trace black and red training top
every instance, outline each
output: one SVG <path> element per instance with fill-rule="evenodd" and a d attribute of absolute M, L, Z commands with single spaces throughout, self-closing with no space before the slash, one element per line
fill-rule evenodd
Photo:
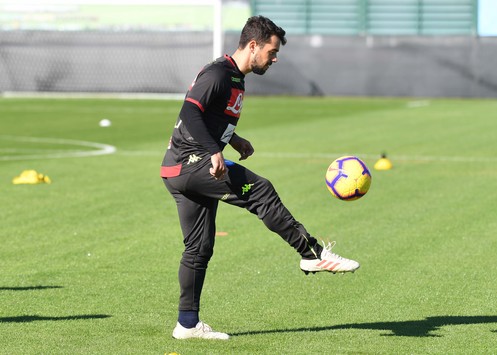
<path fill-rule="evenodd" d="M 166 153 L 162 162 L 161 177 L 175 177 L 197 169 L 205 163 L 210 162 L 210 156 L 223 150 L 232 137 L 241 113 L 244 93 L 244 74 L 240 72 L 234 60 L 230 56 L 226 55 L 210 63 L 201 70 L 187 91 L 184 102 L 173 130 Z"/>

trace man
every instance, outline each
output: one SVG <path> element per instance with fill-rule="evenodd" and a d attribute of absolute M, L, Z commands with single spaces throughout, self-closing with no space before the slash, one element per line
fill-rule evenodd
<path fill-rule="evenodd" d="M 331 252 L 331 244 L 322 247 L 290 213 L 282 203 L 270 181 L 235 163 L 224 159 L 222 151 L 228 143 L 240 154 L 240 160 L 246 159 L 254 153 L 254 149 L 249 141 L 236 134 L 235 130 L 242 108 L 245 75 L 251 72 L 262 75 L 276 62 L 280 46 L 286 44 L 285 31 L 263 16 L 250 17 L 242 30 L 237 50 L 231 57 L 226 55 L 205 66 L 197 76 L 187 93 L 161 166 L 161 175 L 167 188 L 176 201 L 185 247 L 178 272 L 180 287 L 179 312 L 177 324 L 173 331 L 173 337 L 179 339 L 193 338 L 228 339 L 228 334 L 214 331 L 199 319 L 200 298 L 208 263 L 213 253 L 215 234 L 215 219 L 219 200 L 243 208 L 258 216 L 269 229 L 278 234 L 301 255 L 300 267 L 305 273 L 322 271 L 339 272 L 353 272 L 360 266 L 357 262 L 343 258 Z"/>

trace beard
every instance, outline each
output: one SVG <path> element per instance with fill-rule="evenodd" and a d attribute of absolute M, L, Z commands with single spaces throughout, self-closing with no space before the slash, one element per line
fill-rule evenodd
<path fill-rule="evenodd" d="M 255 66 L 257 67 L 253 67 L 252 70 L 253 73 L 259 75 L 264 75 L 267 70 L 263 67 Z"/>
<path fill-rule="evenodd" d="M 260 75 L 264 75 L 267 70 L 272 63 L 270 62 L 269 62 L 262 66 L 255 63 L 255 60 L 252 65 L 252 72 L 255 74 Z"/>

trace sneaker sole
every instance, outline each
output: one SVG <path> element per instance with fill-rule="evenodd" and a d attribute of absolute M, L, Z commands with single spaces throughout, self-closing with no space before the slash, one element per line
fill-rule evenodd
<path fill-rule="evenodd" d="M 312 271 L 301 269 L 305 274 L 306 275 L 308 275 L 310 273 L 315 274 L 318 272 L 329 272 L 333 274 L 338 274 L 336 273 L 343 274 L 344 274 L 348 272 L 353 273 L 355 273 L 356 270 L 360 268 L 359 267 L 353 270 L 347 271 L 333 271 L 325 269 Z"/>

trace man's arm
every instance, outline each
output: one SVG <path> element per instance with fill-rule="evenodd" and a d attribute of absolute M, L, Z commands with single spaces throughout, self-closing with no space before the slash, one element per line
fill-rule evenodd
<path fill-rule="evenodd" d="M 227 168 L 225 164 L 223 155 L 217 143 L 209 133 L 203 119 L 201 109 L 195 104 L 186 100 L 180 112 L 180 116 L 188 131 L 194 139 L 206 149 L 211 155 L 212 168 L 210 168 L 210 174 L 217 179 L 222 178 L 227 171 Z"/>
<path fill-rule="evenodd" d="M 254 149 L 250 142 L 234 133 L 229 143 L 236 151 L 240 153 L 240 157 L 239 160 L 244 160 L 246 159 L 254 153 Z"/>
<path fill-rule="evenodd" d="M 179 115 L 183 123 L 186 127 L 191 136 L 195 139 L 195 141 L 202 145 L 209 153 L 214 154 L 220 152 L 220 148 L 214 139 L 209 133 L 202 116 L 203 113 L 198 105 L 189 101 L 185 101 L 183 105 Z"/>

